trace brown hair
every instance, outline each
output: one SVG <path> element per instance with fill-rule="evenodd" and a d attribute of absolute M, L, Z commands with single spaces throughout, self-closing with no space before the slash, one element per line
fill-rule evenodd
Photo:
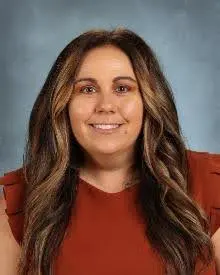
<path fill-rule="evenodd" d="M 140 172 L 140 189 L 137 200 L 146 224 L 146 236 L 153 248 L 159 253 L 166 264 L 168 274 L 189 275 L 194 273 L 196 260 L 200 258 L 207 265 L 213 258 L 213 249 L 209 233 L 209 226 L 207 218 L 203 210 L 189 195 L 187 181 L 188 169 L 186 151 L 179 123 L 172 90 L 161 70 L 155 55 L 152 50 L 141 37 L 132 31 L 124 28 L 116 28 L 110 31 L 99 29 L 94 29 L 86 32 L 73 39 L 62 51 L 53 65 L 33 107 L 30 117 L 28 135 L 23 164 L 25 178 L 27 183 L 26 188 L 24 232 L 21 257 L 19 267 L 19 274 L 44 274 L 51 274 L 53 263 L 69 222 L 71 210 L 74 205 L 77 193 L 78 176 L 79 168 L 83 163 L 82 151 L 72 132 L 68 115 L 67 108 L 72 92 L 72 84 L 85 53 L 94 48 L 109 44 L 118 47 L 130 58 L 139 86 L 144 106 L 144 118 L 142 130 L 138 139 L 137 146 L 136 165 Z"/>

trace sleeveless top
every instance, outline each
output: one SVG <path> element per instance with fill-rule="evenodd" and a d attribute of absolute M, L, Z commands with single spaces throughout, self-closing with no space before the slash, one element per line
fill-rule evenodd
<path fill-rule="evenodd" d="M 79 177 L 79 182 L 78 191 L 74 208 L 74 215 L 72 214 L 65 236 L 59 248 L 58 255 L 53 266 L 53 274 L 56 275 L 104 275 L 124 275 L 145 275 L 149 274 L 160 275 L 165 275 L 165 266 L 163 261 L 159 255 L 153 250 L 145 234 L 145 226 L 140 214 L 135 204 L 135 200 L 138 188 L 137 184 L 115 193 L 108 193 L 92 185 Z M 205 152 L 186 151 L 189 161 L 189 180 L 190 192 L 192 196 L 200 205 L 205 210 L 210 222 L 211 235 L 213 235 L 220 226 L 220 154 L 212 154 Z M 6 173 L 0 179 L 0 184 L 2 184 L 7 207 L 5 211 L 8 216 L 9 224 L 16 241 L 21 245 L 23 232 L 23 204 L 25 184 L 21 168 L 17 170 Z M 215 263 L 214 261 L 199 274 L 208 275 L 216 275 Z M 200 270 L 202 266 L 199 260 L 196 264 L 196 271 Z"/>

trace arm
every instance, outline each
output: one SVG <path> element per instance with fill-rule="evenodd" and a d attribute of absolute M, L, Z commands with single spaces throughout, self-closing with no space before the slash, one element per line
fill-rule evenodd
<path fill-rule="evenodd" d="M 4 193 L 0 192 L 0 262 L 1 274 L 8 275 L 17 275 L 17 266 L 20 254 L 20 247 L 15 240 L 13 236 L 8 222 L 8 218 L 5 212 L 5 205 L 6 205 L 3 194 Z"/>
<path fill-rule="evenodd" d="M 217 275 L 220 275 L 220 227 L 214 234 L 211 239 L 212 239 L 212 240 L 214 247 L 215 255 L 215 259 L 216 267 Z"/>

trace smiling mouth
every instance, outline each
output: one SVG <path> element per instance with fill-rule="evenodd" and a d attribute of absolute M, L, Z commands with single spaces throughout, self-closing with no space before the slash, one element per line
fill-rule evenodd
<path fill-rule="evenodd" d="M 109 125 L 105 124 L 106 125 L 102 124 L 89 124 L 89 126 L 97 132 L 102 133 L 112 133 L 118 130 L 123 124 L 107 124 Z"/>
<path fill-rule="evenodd" d="M 110 129 L 114 129 L 118 128 L 123 124 L 90 124 L 93 128 L 106 130 Z"/>

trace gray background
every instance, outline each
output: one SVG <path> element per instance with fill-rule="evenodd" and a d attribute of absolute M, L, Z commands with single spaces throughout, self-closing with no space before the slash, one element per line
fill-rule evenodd
<path fill-rule="evenodd" d="M 0 1 L 0 30 L 1 34 L 0 47 L 0 57 L 1 61 L 0 72 L 1 79 L 0 100 L 0 175 L 7 171 L 17 168 L 21 165 L 28 119 L 32 106 L 52 64 L 59 53 L 69 41 L 82 32 L 94 27 L 111 28 L 117 26 L 123 26 L 135 31 L 149 43 L 155 51 L 163 69 L 174 91 L 181 124 L 188 148 L 198 151 L 206 151 L 220 153 L 220 94 L 219 90 L 220 82 L 220 1 L 196 0 L 132 0 L 114 0 L 108 1 L 98 0 L 94 1 L 84 0 L 77 1 L 63 0 L 30 0 L 8 1 Z"/>

